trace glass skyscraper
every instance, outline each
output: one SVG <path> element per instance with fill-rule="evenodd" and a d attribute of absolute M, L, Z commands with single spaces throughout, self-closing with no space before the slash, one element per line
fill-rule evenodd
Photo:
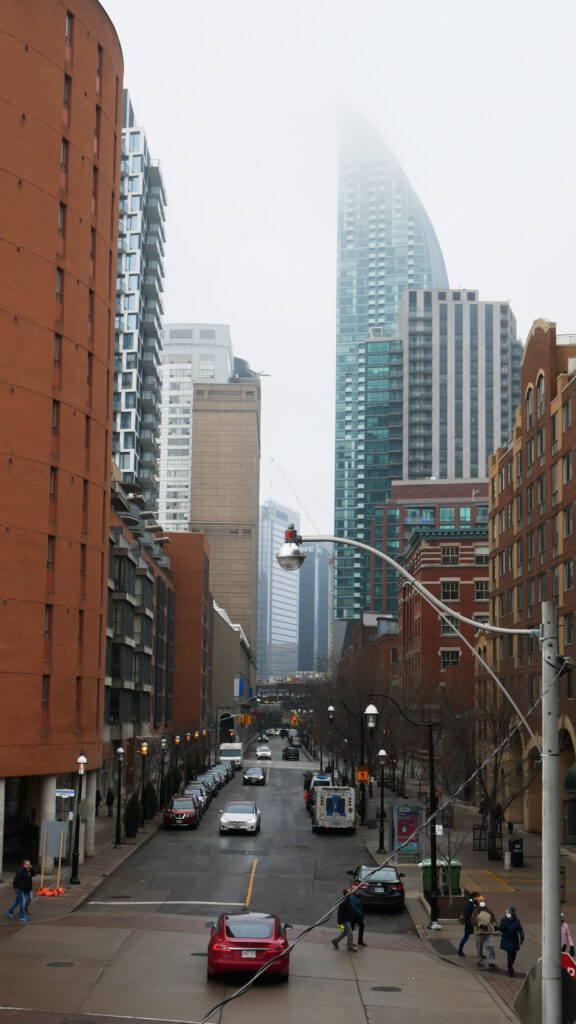
<path fill-rule="evenodd" d="M 388 478 L 393 480 L 402 464 L 398 444 L 398 417 L 402 411 L 402 398 L 397 389 L 402 382 L 402 345 L 398 338 L 398 310 L 406 288 L 448 288 L 448 279 L 440 247 L 428 216 L 395 157 L 370 125 L 357 114 L 348 114 L 342 119 L 339 158 L 336 386 L 335 497 L 335 535 L 370 542 L 374 505 L 384 501 Z M 366 606 L 368 561 L 351 549 L 335 546 L 334 613 L 336 619 L 358 618 Z"/>

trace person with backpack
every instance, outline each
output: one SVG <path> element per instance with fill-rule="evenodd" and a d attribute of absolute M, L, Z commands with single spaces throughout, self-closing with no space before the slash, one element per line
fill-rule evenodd
<path fill-rule="evenodd" d="M 488 958 L 488 970 L 496 971 L 494 942 L 493 933 L 498 930 L 497 921 L 492 911 L 487 907 L 485 897 L 481 894 L 478 899 L 478 904 L 471 917 L 471 922 L 475 937 L 478 968 L 483 968 L 485 951 Z"/>
<path fill-rule="evenodd" d="M 500 948 L 504 950 L 507 954 L 507 958 L 508 976 L 515 977 L 514 964 L 520 946 L 524 941 L 525 935 L 520 920 L 517 918 L 514 906 L 510 906 L 506 911 L 504 916 L 500 922 L 499 929 L 501 936 Z"/>

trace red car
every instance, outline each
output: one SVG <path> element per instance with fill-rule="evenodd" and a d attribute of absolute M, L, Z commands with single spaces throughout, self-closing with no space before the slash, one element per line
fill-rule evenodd
<path fill-rule="evenodd" d="M 163 824 L 165 829 L 170 827 L 197 828 L 199 823 L 199 814 L 195 801 L 190 797 L 173 797 L 164 809 Z"/>
<path fill-rule="evenodd" d="M 217 922 L 208 922 L 211 932 L 207 953 L 207 977 L 212 980 L 221 974 L 232 972 L 255 972 L 289 947 L 286 931 L 291 925 L 281 923 L 276 915 L 251 912 L 243 913 L 226 913 L 220 916 Z M 283 982 L 287 982 L 289 977 L 289 952 L 271 964 L 267 973 L 275 975 Z"/>

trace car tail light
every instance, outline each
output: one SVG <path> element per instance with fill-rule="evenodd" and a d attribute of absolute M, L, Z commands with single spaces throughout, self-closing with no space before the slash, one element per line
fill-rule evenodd
<path fill-rule="evenodd" d="M 360 883 L 360 888 L 365 890 L 369 889 L 369 884 L 364 882 L 365 883 Z"/>
<path fill-rule="evenodd" d="M 403 885 L 404 884 L 401 883 L 397 884 L 391 884 L 390 888 L 395 891 L 403 891 Z"/>
<path fill-rule="evenodd" d="M 214 951 L 234 951 L 235 947 L 232 947 L 223 943 L 216 943 L 212 946 Z"/>

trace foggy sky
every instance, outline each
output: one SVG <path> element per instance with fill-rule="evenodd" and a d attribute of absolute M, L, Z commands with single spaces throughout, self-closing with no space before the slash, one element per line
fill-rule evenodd
<path fill-rule="evenodd" d="M 332 533 L 334 418 L 336 236 L 336 136 L 338 111 L 344 104 L 353 106 L 369 120 L 394 152 L 432 219 L 447 266 L 451 286 L 480 290 L 480 299 L 510 301 L 522 341 L 536 318 L 556 320 L 560 333 L 576 332 L 573 296 L 575 34 L 576 4 L 552 0 L 545 6 L 532 0 L 400 4 L 385 0 L 212 0 L 136 0 L 101 0 L 118 32 L 125 58 L 125 86 L 129 89 L 139 125 L 145 128 L 152 156 L 160 160 L 168 195 L 165 321 L 229 323 L 234 352 L 271 377 L 263 377 L 261 501 L 271 497 L 301 510 L 303 531 Z M 290 488 L 270 457 L 279 462 L 294 485 Z"/>

